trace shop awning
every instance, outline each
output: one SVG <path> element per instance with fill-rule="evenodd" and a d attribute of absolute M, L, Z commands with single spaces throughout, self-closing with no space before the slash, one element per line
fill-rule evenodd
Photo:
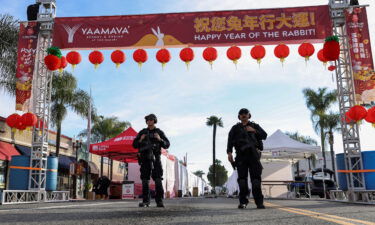
<path fill-rule="evenodd" d="M 88 162 L 89 168 L 90 175 L 91 174 L 99 174 L 99 170 L 95 163 L 90 161 Z"/>
<path fill-rule="evenodd" d="M 10 161 L 12 157 L 13 156 L 17 156 L 21 154 L 10 144 L 5 142 L 0 141 L 0 158 L 1 160 L 5 160 Z"/>
<path fill-rule="evenodd" d="M 132 147 L 133 141 L 137 135 L 137 133 L 134 129 L 130 127 L 122 133 L 115 137 L 106 141 L 99 143 L 90 145 L 90 153 L 110 158 L 110 159 L 128 163 L 131 162 L 137 162 L 137 156 L 138 150 Z"/>
<path fill-rule="evenodd" d="M 58 159 L 59 163 L 59 169 L 69 170 L 70 169 L 70 165 L 71 163 L 75 163 L 76 161 L 77 160 L 73 157 L 71 157 L 63 155 L 59 155 Z"/>

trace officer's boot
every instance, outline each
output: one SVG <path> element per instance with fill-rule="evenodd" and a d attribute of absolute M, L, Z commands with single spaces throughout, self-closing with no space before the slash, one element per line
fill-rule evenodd
<path fill-rule="evenodd" d="M 255 203 L 258 209 L 265 209 L 264 203 L 263 200 L 264 197 L 263 197 L 261 189 L 261 181 L 257 179 L 253 179 L 255 180 L 252 180 L 253 194 Z"/>
<path fill-rule="evenodd" d="M 149 207 L 150 203 L 150 195 L 149 184 L 149 180 L 142 180 L 142 190 L 143 202 L 139 203 L 139 207 Z"/>
<path fill-rule="evenodd" d="M 158 178 L 156 178 L 155 181 L 156 194 L 155 199 L 157 206 L 158 207 L 164 207 L 163 201 L 164 193 L 163 187 L 162 184 L 162 179 Z"/>
<path fill-rule="evenodd" d="M 240 191 L 239 195 L 240 194 L 239 198 L 240 204 L 238 206 L 239 209 L 245 209 L 247 206 L 249 201 L 248 201 L 247 197 L 249 192 L 248 187 L 247 179 L 238 179 L 238 182 Z"/>

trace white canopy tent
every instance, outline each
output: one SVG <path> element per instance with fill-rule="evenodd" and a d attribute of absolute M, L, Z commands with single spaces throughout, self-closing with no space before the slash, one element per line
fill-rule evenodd
<path fill-rule="evenodd" d="M 302 143 L 291 138 L 285 134 L 280 130 L 278 130 L 275 132 L 264 141 L 264 149 L 262 155 L 262 159 L 278 159 L 287 160 L 302 159 L 310 157 L 312 154 L 316 154 L 320 152 L 320 146 L 313 146 L 308 144 Z"/>

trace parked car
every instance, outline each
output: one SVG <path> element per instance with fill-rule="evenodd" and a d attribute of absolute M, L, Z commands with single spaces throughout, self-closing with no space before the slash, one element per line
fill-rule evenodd
<path fill-rule="evenodd" d="M 334 180 L 335 175 L 333 171 L 327 168 L 323 170 L 323 173 L 321 168 L 312 171 L 311 173 L 312 174 L 305 177 L 305 181 L 311 181 L 310 188 L 311 195 L 317 195 L 321 198 L 324 198 L 324 192 L 323 179 L 324 181 L 326 193 L 326 197 L 329 198 L 329 192 L 332 190 L 336 190 L 337 186 Z"/>

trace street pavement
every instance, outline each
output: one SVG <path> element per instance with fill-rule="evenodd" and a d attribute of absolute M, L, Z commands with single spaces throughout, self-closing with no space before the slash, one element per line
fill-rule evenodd
<path fill-rule="evenodd" d="M 266 200 L 266 209 L 256 209 L 255 205 L 250 203 L 247 209 L 241 210 L 237 208 L 238 200 L 225 198 L 184 198 L 182 199 L 165 200 L 166 208 L 156 208 L 155 202 L 148 208 L 138 208 L 138 202 L 134 200 L 83 201 L 77 202 L 54 203 L 38 204 L 16 205 L 6 205 L 0 206 L 0 224 L 25 224 L 29 225 L 34 224 L 72 224 L 76 225 L 81 224 L 121 224 L 125 225 L 132 224 L 142 225 L 167 224 L 191 225 L 206 224 L 247 224 L 276 225 L 286 224 L 290 225 L 315 224 L 340 224 L 347 225 L 358 224 L 375 225 L 375 205 L 369 205 L 351 204 L 326 201 L 302 200 Z"/>

